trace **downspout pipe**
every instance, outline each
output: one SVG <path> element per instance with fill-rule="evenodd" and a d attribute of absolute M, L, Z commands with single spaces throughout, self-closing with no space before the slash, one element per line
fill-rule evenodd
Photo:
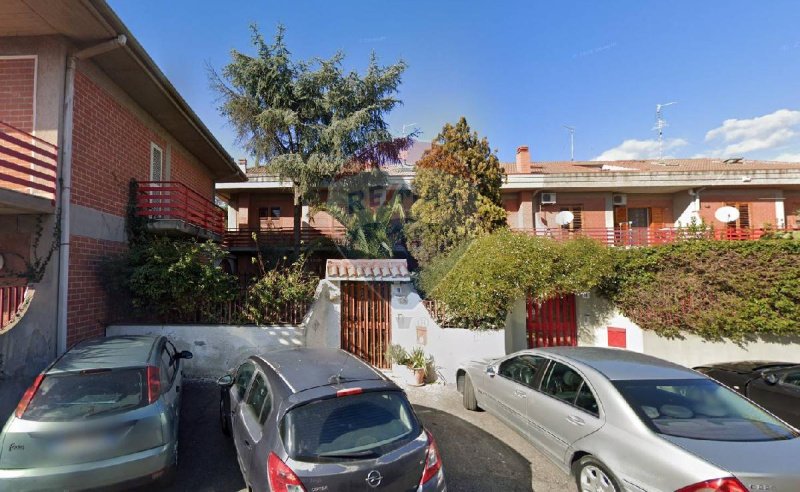
<path fill-rule="evenodd" d="M 68 55 L 65 77 L 64 105 L 62 117 L 62 146 L 60 167 L 60 225 L 61 233 L 59 253 L 58 293 L 57 314 L 57 355 L 63 354 L 67 349 L 68 280 L 69 275 L 70 240 L 71 191 L 72 165 L 73 125 L 74 101 L 74 83 L 78 60 L 87 59 L 123 46 L 127 43 L 126 35 L 119 35 L 114 38 Z"/>

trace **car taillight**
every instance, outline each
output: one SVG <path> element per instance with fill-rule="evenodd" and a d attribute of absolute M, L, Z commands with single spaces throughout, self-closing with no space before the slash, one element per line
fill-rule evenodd
<path fill-rule="evenodd" d="M 160 395 L 161 389 L 160 372 L 160 368 L 153 366 L 147 366 L 146 371 L 148 398 L 148 404 L 151 404 L 157 401 Z"/>
<path fill-rule="evenodd" d="M 336 394 L 338 396 L 336 397 L 341 397 L 355 395 L 363 393 L 363 389 L 359 387 L 354 387 L 356 388 L 350 388 L 338 390 Z"/>
<path fill-rule="evenodd" d="M 44 378 L 44 374 L 39 374 L 35 379 L 31 386 L 25 391 L 15 411 L 15 416 L 20 419 L 24 413 L 29 405 L 32 399 L 42 382 Z"/>
<path fill-rule="evenodd" d="M 746 488 L 740 481 L 733 477 L 710 480 L 688 486 L 680 489 L 675 492 L 747 492 Z"/>
<path fill-rule="evenodd" d="M 436 443 L 431 433 L 425 430 L 429 442 L 425 460 L 425 465 L 420 483 L 420 486 L 424 484 L 437 475 L 437 474 L 441 468 L 441 461 Z"/>
<path fill-rule="evenodd" d="M 272 451 L 268 458 L 268 478 L 271 492 L 306 492 L 302 483 L 295 473 Z"/>

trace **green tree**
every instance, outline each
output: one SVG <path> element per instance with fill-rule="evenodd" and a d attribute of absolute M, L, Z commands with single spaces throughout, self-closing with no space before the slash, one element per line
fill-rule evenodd
<path fill-rule="evenodd" d="M 384 118 L 400 101 L 395 97 L 406 65 L 402 61 L 388 66 L 380 66 L 373 54 L 364 76 L 354 72 L 345 72 L 342 66 L 344 56 L 341 52 L 328 59 L 294 60 L 284 41 L 284 28 L 279 25 L 273 44 L 268 44 L 256 28 L 252 26 L 252 42 L 257 54 L 252 56 L 233 50 L 230 63 L 220 72 L 210 69 L 211 84 L 220 96 L 220 111 L 234 127 L 239 141 L 258 162 L 265 162 L 270 172 L 292 183 L 294 198 L 294 235 L 295 253 L 299 251 L 302 204 L 315 202 L 319 186 L 344 170 L 368 166 L 378 166 L 388 161 L 397 161 L 399 152 L 410 145 L 411 138 L 393 139 Z"/>
<path fill-rule="evenodd" d="M 327 204 L 320 209 L 327 212 L 345 227 L 344 254 L 349 257 L 376 258 L 389 258 L 393 256 L 394 246 L 400 239 L 402 235 L 402 222 L 405 218 L 401 195 L 399 191 L 387 202 L 375 208 L 360 206 L 356 207 L 352 210 L 335 202 Z"/>

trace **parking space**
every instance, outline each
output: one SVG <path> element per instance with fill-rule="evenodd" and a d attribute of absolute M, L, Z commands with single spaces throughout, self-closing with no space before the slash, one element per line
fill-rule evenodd
<path fill-rule="evenodd" d="M 439 386 L 408 389 L 409 397 L 423 423 L 434 434 L 440 449 L 447 477 L 449 490 L 458 492 L 509 491 L 571 491 L 574 487 L 569 479 L 524 440 L 495 418 L 483 412 L 469 412 L 461 407 L 459 396 L 453 389 Z M 218 388 L 213 382 L 187 381 L 184 386 L 180 433 L 180 464 L 177 479 L 169 491 L 218 492 L 237 492 L 245 487 L 236 462 L 234 444 L 220 432 L 218 417 Z"/>

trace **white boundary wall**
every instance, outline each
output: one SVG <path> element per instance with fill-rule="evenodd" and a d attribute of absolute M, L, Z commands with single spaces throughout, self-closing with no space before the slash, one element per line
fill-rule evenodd
<path fill-rule="evenodd" d="M 190 350 L 194 357 L 185 361 L 184 374 L 190 378 L 217 378 L 234 369 L 245 359 L 252 355 L 280 349 L 303 346 L 305 342 L 305 330 L 294 326 L 214 325 L 110 325 L 106 331 L 106 336 L 125 335 L 165 335 L 175 344 L 177 350 Z"/>

